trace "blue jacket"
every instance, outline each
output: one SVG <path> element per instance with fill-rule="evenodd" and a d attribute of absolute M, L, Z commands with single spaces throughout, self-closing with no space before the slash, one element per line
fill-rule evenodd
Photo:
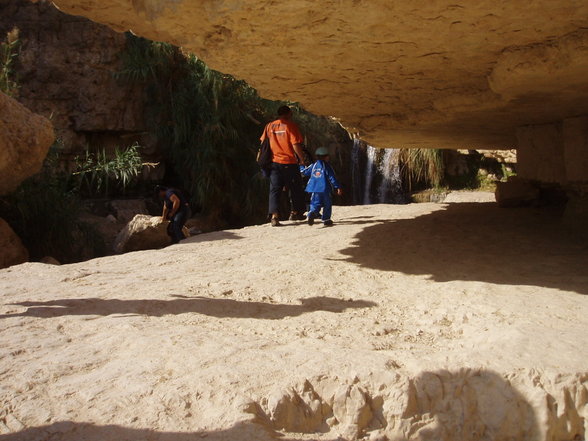
<path fill-rule="evenodd" d="M 311 193 L 317 193 L 330 192 L 331 190 L 329 183 L 336 189 L 341 188 L 335 176 L 334 170 L 328 163 L 318 159 L 315 163 L 305 168 L 301 168 L 301 173 L 305 176 L 310 176 L 310 179 L 306 188 L 306 192 Z"/>

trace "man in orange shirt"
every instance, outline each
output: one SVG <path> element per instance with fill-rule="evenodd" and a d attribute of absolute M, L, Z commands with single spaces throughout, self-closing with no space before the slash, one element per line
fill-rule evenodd
<path fill-rule="evenodd" d="M 279 200 L 283 187 L 289 188 L 291 199 L 291 209 L 290 220 L 305 220 L 305 199 L 299 165 L 304 160 L 303 143 L 303 138 L 297 125 L 292 120 L 292 110 L 287 106 L 283 106 L 278 109 L 278 119 L 267 125 L 261 138 L 262 143 L 269 136 L 273 160 L 270 172 L 269 212 L 271 216 L 271 226 L 280 226 L 279 219 Z"/>

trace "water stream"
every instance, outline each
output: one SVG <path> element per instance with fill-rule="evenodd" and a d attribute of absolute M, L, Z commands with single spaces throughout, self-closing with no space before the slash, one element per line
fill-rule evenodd
<path fill-rule="evenodd" d="M 366 177 L 365 179 L 363 203 L 361 204 L 366 205 L 371 204 L 371 190 L 374 173 L 374 166 L 376 158 L 377 150 L 368 144 L 367 149 Z"/>
<path fill-rule="evenodd" d="M 400 169 L 398 149 L 379 149 L 366 144 L 356 138 L 353 145 L 352 162 L 353 202 L 359 205 L 365 205 L 375 203 L 403 204 L 408 202 L 407 197 L 403 190 Z"/>

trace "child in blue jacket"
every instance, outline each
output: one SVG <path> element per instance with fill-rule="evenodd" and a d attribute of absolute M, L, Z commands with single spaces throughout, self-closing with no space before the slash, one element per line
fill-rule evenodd
<path fill-rule="evenodd" d="M 309 225 L 313 225 L 315 219 L 319 217 L 320 210 L 323 209 L 322 216 L 322 220 L 325 226 L 330 226 L 334 224 L 331 218 L 332 209 L 331 186 L 336 190 L 338 195 L 342 195 L 342 190 L 337 180 L 333 169 L 328 162 L 329 160 L 329 151 L 326 147 L 321 147 L 316 150 L 317 161 L 305 168 L 300 169 L 303 175 L 310 177 L 308 184 L 305 191 L 311 194 L 310 208 L 307 217 L 307 221 Z"/>

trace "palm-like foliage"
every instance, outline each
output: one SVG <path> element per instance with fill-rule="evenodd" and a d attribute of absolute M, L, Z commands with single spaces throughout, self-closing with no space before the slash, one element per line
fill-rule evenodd
<path fill-rule="evenodd" d="M 78 177 L 78 186 L 80 190 L 84 195 L 93 196 L 102 193 L 107 197 L 113 189 L 119 191 L 124 194 L 129 186 L 138 178 L 144 165 L 141 158 L 139 151 L 140 146 L 136 143 L 125 149 L 116 148 L 112 156 L 108 155 L 104 149 L 94 154 L 86 151 L 84 157 L 76 157 L 76 171 L 72 174 Z"/>
<path fill-rule="evenodd" d="M 424 186 L 441 187 L 444 176 L 444 170 L 443 151 L 440 149 L 428 149 L 401 149 L 399 158 L 403 180 L 408 186 L 410 191 L 413 187 Z"/>

